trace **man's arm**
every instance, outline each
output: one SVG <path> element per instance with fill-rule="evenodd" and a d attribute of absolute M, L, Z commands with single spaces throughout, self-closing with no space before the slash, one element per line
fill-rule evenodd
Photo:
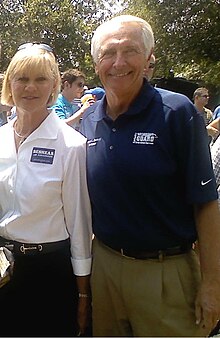
<path fill-rule="evenodd" d="M 79 332 L 83 334 L 91 323 L 91 300 L 90 279 L 90 275 L 86 275 L 88 276 L 77 276 L 77 283 L 79 295 L 78 312 L 77 317 L 79 328 Z"/>
<path fill-rule="evenodd" d="M 219 135 L 220 131 L 220 117 L 218 117 L 208 124 L 206 128 L 207 128 L 207 131 L 209 135 L 215 138 Z"/>
<path fill-rule="evenodd" d="M 201 272 L 202 279 L 199 291 L 197 295 L 196 304 L 196 322 L 200 325 L 207 331 L 210 331 L 215 327 L 217 322 L 220 318 L 220 213 L 217 201 L 212 201 L 195 207 L 195 213 L 198 236 L 199 251 Z"/>
<path fill-rule="evenodd" d="M 79 122 L 79 121 L 83 114 L 86 110 L 91 104 L 89 102 L 85 102 L 83 106 L 71 116 L 69 118 L 65 119 L 65 122 L 69 125 L 71 126 L 73 124 Z"/>

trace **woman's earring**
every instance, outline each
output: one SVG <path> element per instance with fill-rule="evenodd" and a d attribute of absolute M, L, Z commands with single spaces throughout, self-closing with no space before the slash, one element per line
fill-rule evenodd
<path fill-rule="evenodd" d="M 54 93 L 51 93 L 49 97 L 47 105 L 48 104 L 50 104 L 53 99 L 54 95 Z"/>

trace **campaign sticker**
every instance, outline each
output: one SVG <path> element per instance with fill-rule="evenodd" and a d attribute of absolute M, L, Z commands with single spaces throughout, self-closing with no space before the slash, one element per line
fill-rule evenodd
<path fill-rule="evenodd" d="M 54 159 L 55 153 L 55 149 L 43 148 L 34 147 L 32 151 L 31 160 L 29 161 L 37 163 L 52 164 Z"/>

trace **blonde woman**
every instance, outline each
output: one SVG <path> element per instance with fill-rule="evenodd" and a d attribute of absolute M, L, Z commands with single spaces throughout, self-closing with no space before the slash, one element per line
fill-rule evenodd
<path fill-rule="evenodd" d="M 56 113 L 47 108 L 56 101 L 60 85 L 59 69 L 50 45 L 29 43 L 21 46 L 10 62 L 3 82 L 2 103 L 16 107 L 16 117 L 0 129 L 0 246 L 5 246 L 11 249 L 14 256 L 14 270 L 11 280 L 0 289 L 0 301 L 2 305 L 1 318 L 1 336 L 73 336 L 86 329 L 89 304 L 89 279 L 91 260 L 91 231 L 90 208 L 86 182 L 85 159 L 86 141 L 84 137 L 60 120 Z"/>

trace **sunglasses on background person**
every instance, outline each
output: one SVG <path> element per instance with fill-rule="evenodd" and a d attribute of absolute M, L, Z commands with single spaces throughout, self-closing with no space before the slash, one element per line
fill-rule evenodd
<path fill-rule="evenodd" d="M 76 83 L 77 87 L 79 88 L 83 88 L 85 84 L 82 82 L 78 82 L 80 83 Z"/>

